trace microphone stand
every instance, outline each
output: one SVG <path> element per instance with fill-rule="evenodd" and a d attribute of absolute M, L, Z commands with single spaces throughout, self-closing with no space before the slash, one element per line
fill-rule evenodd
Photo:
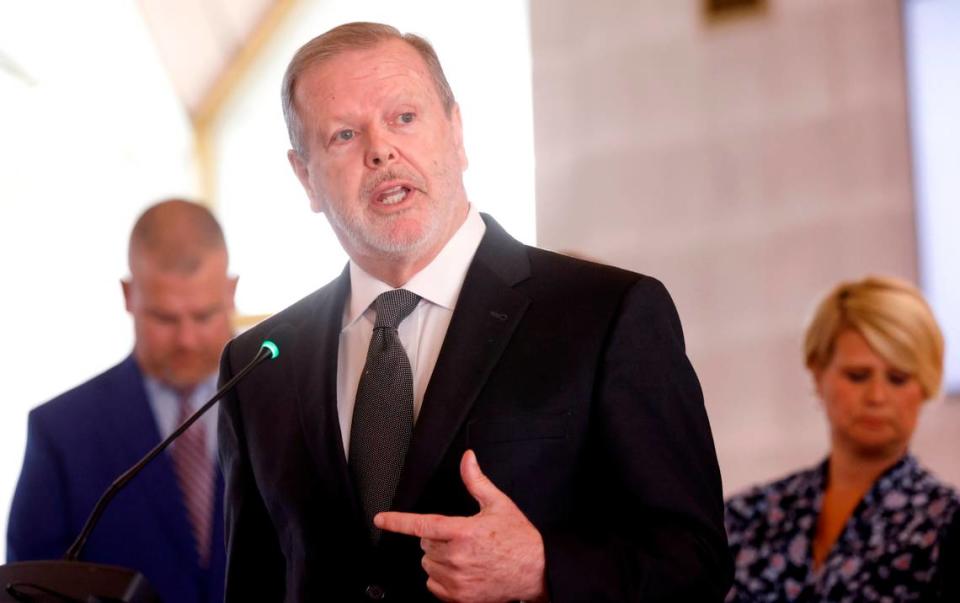
<path fill-rule="evenodd" d="M 251 371 L 266 360 L 276 358 L 280 352 L 274 341 L 265 340 L 253 360 L 218 390 L 215 395 L 134 465 L 117 478 L 99 499 L 77 538 L 60 561 L 25 561 L 0 566 L 0 582 L 3 586 L 0 596 L 0 603 L 55 603 L 160 603 L 160 599 L 140 572 L 127 568 L 78 561 L 78 559 L 89 537 L 106 508 L 119 491 L 125 486 L 151 461 L 162 452 Z"/>

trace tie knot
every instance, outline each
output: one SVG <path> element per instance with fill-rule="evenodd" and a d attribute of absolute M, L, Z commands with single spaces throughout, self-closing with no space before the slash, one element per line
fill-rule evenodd
<path fill-rule="evenodd" d="M 193 406 L 191 400 L 192 390 L 179 391 L 178 396 L 179 410 L 182 416 L 189 416 L 193 410 Z"/>
<path fill-rule="evenodd" d="M 406 289 L 396 289 L 380 294 L 373 303 L 376 316 L 375 328 L 387 327 L 396 329 L 402 320 L 408 316 L 418 304 L 420 297 Z"/>

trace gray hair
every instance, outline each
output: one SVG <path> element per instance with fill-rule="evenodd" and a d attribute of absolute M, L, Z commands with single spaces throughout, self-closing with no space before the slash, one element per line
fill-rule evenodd
<path fill-rule="evenodd" d="M 390 25 L 367 22 L 354 22 L 338 26 L 310 40 L 297 51 L 289 63 L 283 78 L 281 94 L 283 112 L 292 148 L 302 157 L 306 157 L 306 150 L 303 144 L 303 127 L 295 105 L 295 92 L 298 79 L 305 70 L 347 51 L 368 49 L 388 40 L 401 40 L 413 47 L 424 61 L 430 73 L 444 109 L 449 117 L 455 102 L 453 92 L 444 74 L 435 50 L 427 40 L 414 34 L 404 34 Z"/>

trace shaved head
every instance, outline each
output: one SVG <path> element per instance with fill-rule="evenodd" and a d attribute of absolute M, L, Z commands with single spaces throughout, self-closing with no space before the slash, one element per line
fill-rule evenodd
<path fill-rule="evenodd" d="M 207 254 L 218 251 L 226 252 L 225 240 L 221 227 L 209 209 L 197 203 L 180 199 L 169 199 L 151 206 L 139 217 L 132 230 L 129 243 L 128 260 L 131 273 L 135 273 L 144 261 L 149 261 L 153 269 L 189 274 L 197 269 Z"/>

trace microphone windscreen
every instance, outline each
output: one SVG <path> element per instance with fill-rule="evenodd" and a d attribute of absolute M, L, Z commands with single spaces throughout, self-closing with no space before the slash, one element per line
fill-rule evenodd
<path fill-rule="evenodd" d="M 294 330 L 289 324 L 284 322 L 279 324 L 269 331 L 268 337 L 261 343 L 261 348 L 266 348 L 272 353 L 272 359 L 276 359 L 279 355 L 281 350 L 290 350 L 294 337 Z"/>

